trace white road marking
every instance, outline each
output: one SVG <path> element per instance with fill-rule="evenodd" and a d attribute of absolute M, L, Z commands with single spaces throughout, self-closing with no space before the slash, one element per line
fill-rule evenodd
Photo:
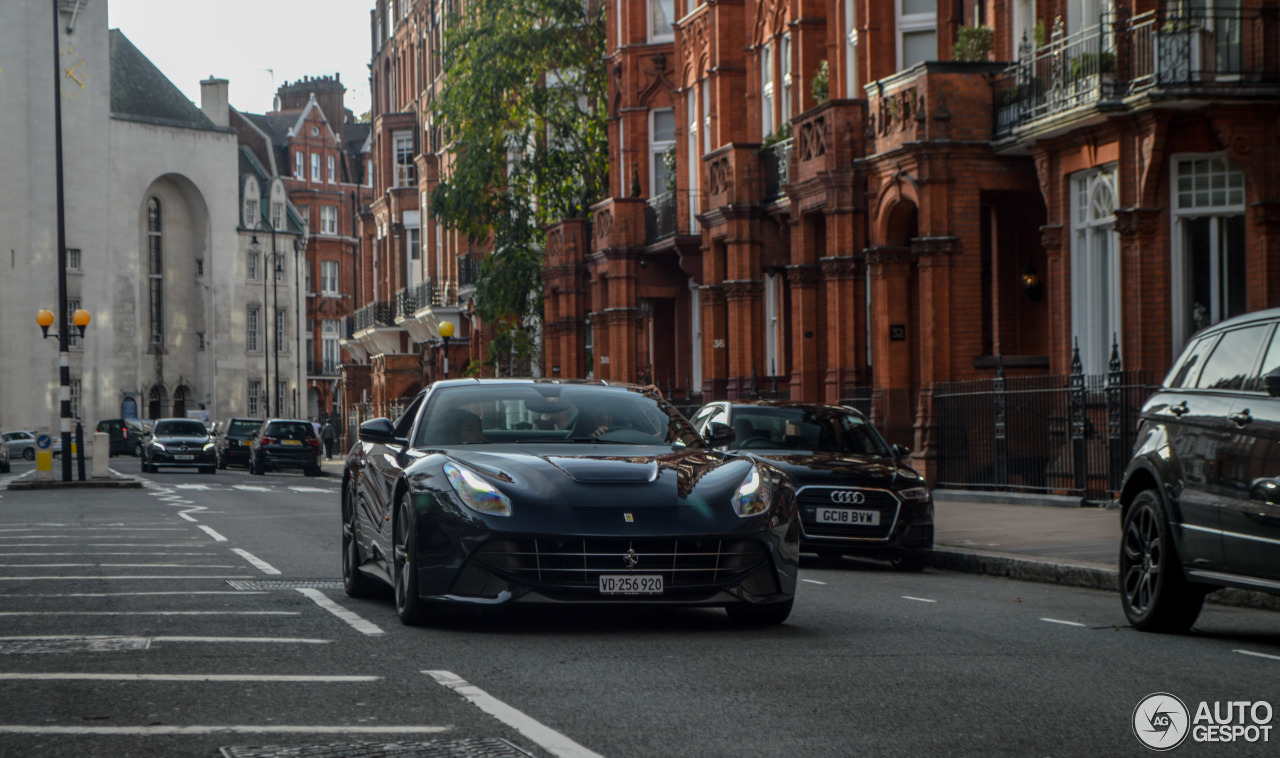
<path fill-rule="evenodd" d="M 937 603 L 938 601 L 934 599 L 930 599 L 911 596 L 902 596 L 903 599 L 919 602 L 928 603 Z"/>
<path fill-rule="evenodd" d="M 179 682 L 297 682 L 311 683 L 362 682 L 380 681 L 384 677 L 359 675 L 262 675 L 240 674 L 142 674 L 98 673 L 0 673 L 0 680 L 45 681 L 134 681 Z"/>
<path fill-rule="evenodd" d="M 222 616 L 226 615 L 237 616 L 301 616 L 299 612 L 269 611 L 139 611 L 133 612 L 115 611 L 13 611 L 11 612 L 0 612 L 0 617 L 21 616 Z"/>
<path fill-rule="evenodd" d="M 1047 618 L 1041 618 L 1040 620 L 1045 622 L 1076 627 L 1086 627 L 1086 624 L 1076 622 Z"/>
<path fill-rule="evenodd" d="M 203 484 L 177 484 L 173 486 L 177 489 L 198 490 L 203 490 L 207 491 L 211 488 L 207 485 Z"/>
<path fill-rule="evenodd" d="M 0 549 L 0 555 L 5 557 L 20 556 L 42 557 L 100 555 L 109 556 L 154 556 L 158 557 L 183 556 L 208 556 L 217 555 L 217 553 L 197 552 L 176 553 L 172 552 L 151 553 L 143 552 L 113 552 L 91 551 L 65 552 L 6 552 Z"/>
<path fill-rule="evenodd" d="M 191 537 L 192 542 L 182 543 L 81 543 L 84 547 L 93 548 L 109 548 L 132 547 L 158 548 L 193 547 L 203 546 L 199 541 L 205 538 Z M 65 543 L 59 544 L 28 544 L 17 545 L 0 545 L 0 547 L 29 548 L 65 548 L 69 546 Z"/>
<path fill-rule="evenodd" d="M 145 637 L 117 635 L 33 635 L 29 636 L 0 636 L 0 642 L 9 641 L 73 641 L 96 640 L 120 640 L 125 641 L 144 640 L 148 642 L 203 643 L 242 643 L 265 644 L 269 643 L 290 644 L 329 644 L 331 640 L 308 638 L 233 637 L 166 636 Z"/>
<path fill-rule="evenodd" d="M 1267 659 L 1280 661 L 1280 656 L 1238 649 L 1237 650 L 1233 650 L 1233 652 L 1249 656 L 1258 657 Z"/>
<path fill-rule="evenodd" d="M 256 575 L 189 575 L 181 576 L 159 575 L 121 575 L 119 576 L 0 576 L 0 581 L 55 581 L 116 580 L 186 580 L 207 579 L 230 580 L 253 580 Z"/>
<path fill-rule="evenodd" d="M 801 581 L 808 583 L 819 585 L 825 585 L 828 583 L 822 581 L 807 579 L 802 579 Z"/>
<path fill-rule="evenodd" d="M 198 525 L 199 528 L 213 538 L 216 542 L 226 542 L 227 539 L 211 528 L 205 525 Z"/>
<path fill-rule="evenodd" d="M 179 517 L 190 522 L 194 523 L 197 521 L 193 517 L 189 516 L 187 512 L 183 511 L 178 513 Z"/>
<path fill-rule="evenodd" d="M 256 492 L 272 492 L 272 488 L 247 485 L 233 485 L 233 488 L 238 490 Z"/>
<path fill-rule="evenodd" d="M 288 489 L 293 492 L 304 493 L 338 494 L 338 489 L 331 489 L 300 486 L 289 486 Z"/>
<path fill-rule="evenodd" d="M 268 591 L 236 591 L 198 591 L 180 592 L 172 591 L 101 593 L 60 593 L 22 594 L 20 598 L 37 598 L 108 597 L 156 596 L 177 595 L 184 596 L 195 595 L 257 595 L 268 594 Z"/>
<path fill-rule="evenodd" d="M 563 735 L 545 726 L 467 682 L 451 672 L 426 670 L 421 672 L 430 676 L 440 684 L 451 689 L 484 711 L 516 730 L 551 754 L 560 758 L 603 758 L 600 755 L 582 746 Z"/>
<path fill-rule="evenodd" d="M 351 626 L 358 631 L 371 636 L 385 634 L 381 628 L 339 605 L 330 599 L 319 590 L 312 588 L 297 588 L 297 591 L 311 599 L 322 608 L 328 611 Z"/>
<path fill-rule="evenodd" d="M 246 734 L 367 734 L 373 735 L 414 734 L 433 734 L 448 731 L 453 727 L 443 726 L 292 726 L 222 725 L 200 726 L 155 726 L 133 727 L 82 726 L 70 727 L 8 725 L 0 727 L 0 734 L 129 736 L 136 737 L 183 735 Z"/>
<path fill-rule="evenodd" d="M 265 574 L 274 575 L 279 575 L 281 572 L 265 562 L 242 549 L 233 547 L 232 551 L 242 557 Z"/>
<path fill-rule="evenodd" d="M 56 563 L 54 564 L 0 564 L 0 568 L 59 568 L 82 567 L 117 568 L 207 568 L 230 569 L 237 567 L 232 565 L 195 564 L 125 564 L 103 563 Z"/>

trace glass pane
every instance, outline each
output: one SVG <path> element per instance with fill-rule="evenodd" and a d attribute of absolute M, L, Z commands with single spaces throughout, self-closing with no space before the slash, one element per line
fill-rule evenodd
<path fill-rule="evenodd" d="M 1241 389 L 1246 379 L 1251 377 L 1255 366 L 1263 339 L 1269 326 L 1265 325 L 1230 331 L 1224 334 L 1208 360 L 1196 386 L 1207 389 Z"/>
<path fill-rule="evenodd" d="M 673 34 L 671 23 L 674 13 L 674 0 L 650 0 L 650 31 L 651 37 L 669 36 Z"/>
<path fill-rule="evenodd" d="M 1214 338 L 1199 339 L 1191 348 L 1187 350 L 1171 372 L 1165 383 L 1165 387 L 1176 388 L 1194 386 L 1198 373 L 1203 364 L 1204 355 L 1215 342 Z"/>
<path fill-rule="evenodd" d="M 1228 318 L 1242 314 L 1246 311 L 1246 268 L 1244 215 L 1239 215 L 1219 219 L 1219 251 L 1223 281 L 1222 290 L 1222 319 Z"/>
<path fill-rule="evenodd" d="M 936 33 L 933 29 L 928 31 L 911 32 L 902 34 L 903 44 L 903 69 L 908 68 L 922 61 L 937 59 L 937 50 Z"/>
<path fill-rule="evenodd" d="M 937 6 L 936 0 L 902 0 L 902 15 L 927 14 L 936 14 Z"/>
<path fill-rule="evenodd" d="M 674 111 L 669 110 L 659 110 L 653 111 L 653 129 L 652 142 L 670 142 L 675 140 L 675 120 Z"/>
<path fill-rule="evenodd" d="M 1212 318 L 1212 300 L 1210 234 L 1210 218 L 1205 218 L 1185 219 L 1183 223 L 1184 252 L 1187 263 L 1188 286 L 1187 290 L 1189 297 L 1186 307 L 1187 320 L 1186 325 L 1187 333 L 1191 334 L 1213 323 Z"/>

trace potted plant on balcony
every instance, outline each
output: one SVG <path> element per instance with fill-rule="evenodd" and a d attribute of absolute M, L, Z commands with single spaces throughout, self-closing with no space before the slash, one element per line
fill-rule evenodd
<path fill-rule="evenodd" d="M 829 100 L 829 67 L 827 59 L 821 60 L 812 80 L 811 85 L 811 91 L 816 104 L 823 104 Z"/>
<path fill-rule="evenodd" d="M 957 61 L 974 62 L 988 61 L 994 48 L 994 33 L 992 27 L 982 25 L 973 27 L 963 26 L 958 30 L 957 39 L 953 47 L 953 59 Z"/>

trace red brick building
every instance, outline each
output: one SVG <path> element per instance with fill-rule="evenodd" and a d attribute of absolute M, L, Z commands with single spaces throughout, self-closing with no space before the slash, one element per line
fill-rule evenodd
<path fill-rule="evenodd" d="M 360 250 L 355 218 L 373 192 L 368 180 L 368 125 L 356 122 L 344 105 L 345 88 L 336 76 L 308 78 L 279 87 L 274 110 L 264 115 L 233 113 L 232 124 L 260 164 L 283 179 L 291 203 L 308 231 L 299 287 L 305 296 L 302 355 L 296 357 L 305 395 L 293 400 L 299 416 L 327 418 L 340 412 L 340 368 L 354 358 L 341 344 L 349 332 L 359 277 Z"/>
<path fill-rule="evenodd" d="M 1162 374 L 1193 330 L 1234 314 L 1280 304 L 1280 8 L 1275 0 L 1214 4 L 1173 0 L 994 0 L 947 3 L 924 0 L 611 0 L 609 7 L 610 194 L 587 220 L 567 220 L 548 235 L 546 372 L 654 382 L 694 401 L 778 392 L 797 399 L 863 403 L 891 441 L 914 446 L 914 461 L 932 478 L 941 428 L 967 419 L 938 417 L 932 397 L 941 383 L 997 375 L 1066 375 L 1077 354 L 1084 374 L 1105 374 L 1114 345 L 1126 368 Z"/>

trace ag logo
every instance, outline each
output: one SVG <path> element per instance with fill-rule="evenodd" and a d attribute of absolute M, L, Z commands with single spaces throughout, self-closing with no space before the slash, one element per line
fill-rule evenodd
<path fill-rule="evenodd" d="M 859 505 L 865 503 L 865 495 L 859 491 L 837 490 L 831 492 L 830 498 L 832 502 L 849 505 Z"/>
<path fill-rule="evenodd" d="M 1189 730 L 1190 715 L 1185 703 L 1175 696 L 1167 693 L 1155 693 L 1144 698 L 1135 709 L 1132 718 L 1132 726 L 1135 736 L 1147 747 L 1157 751 L 1165 751 L 1178 747 L 1187 737 Z"/>

